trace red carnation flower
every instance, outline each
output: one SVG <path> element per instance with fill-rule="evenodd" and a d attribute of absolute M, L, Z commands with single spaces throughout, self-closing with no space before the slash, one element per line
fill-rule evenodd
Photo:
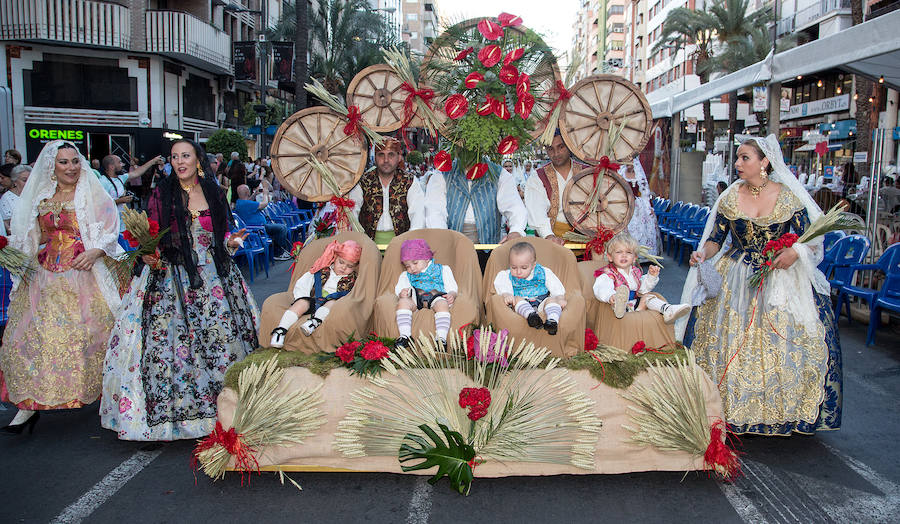
<path fill-rule="evenodd" d="M 131 247 L 136 247 L 139 245 L 139 241 L 135 238 L 131 232 L 127 230 L 125 230 L 122 234 L 124 239 L 126 240 Z"/>
<path fill-rule="evenodd" d="M 498 153 L 501 155 L 509 155 L 515 153 L 519 147 L 519 142 L 517 138 L 513 136 L 507 136 L 501 140 L 498 145 Z"/>
<path fill-rule="evenodd" d="M 591 328 L 585 328 L 584 347 L 585 351 L 591 351 L 597 348 L 599 342 L 597 337 Z"/>
<path fill-rule="evenodd" d="M 501 61 L 502 55 L 502 51 L 500 47 L 496 45 L 490 45 L 481 49 L 478 53 L 478 58 L 484 67 L 489 68 L 493 67 Z"/>
<path fill-rule="evenodd" d="M 435 154 L 433 162 L 435 169 L 441 172 L 449 172 L 452 168 L 452 159 L 449 153 L 445 150 L 441 150 Z"/>
<path fill-rule="evenodd" d="M 458 55 L 453 59 L 456 61 L 460 61 L 465 59 L 470 54 L 474 51 L 474 47 L 471 46 L 458 53 Z"/>
<path fill-rule="evenodd" d="M 521 73 L 518 78 L 516 84 L 516 93 L 518 97 L 521 97 L 529 92 L 530 88 L 530 76 L 525 73 Z"/>
<path fill-rule="evenodd" d="M 477 29 L 485 39 L 493 41 L 502 38 L 504 34 L 503 28 L 497 23 L 487 18 L 480 21 L 477 25 Z"/>
<path fill-rule="evenodd" d="M 335 353 L 338 358 L 342 361 L 346 363 L 350 363 L 355 359 L 355 355 L 357 350 L 363 344 L 358 341 L 354 341 L 345 344 L 341 346 L 337 349 Z"/>
<path fill-rule="evenodd" d="M 148 219 L 149 232 L 151 236 L 155 237 L 159 234 L 159 230 L 160 230 L 158 222 L 152 219 Z"/>
<path fill-rule="evenodd" d="M 466 178 L 469 180 L 475 180 L 479 179 L 485 175 L 488 169 L 488 165 L 485 163 L 478 163 L 468 169 L 466 173 Z"/>
<path fill-rule="evenodd" d="M 458 94 L 453 94 L 447 98 L 445 105 L 445 112 L 450 119 L 458 119 L 465 115 L 468 110 L 468 101 L 465 96 Z"/>
<path fill-rule="evenodd" d="M 508 65 L 515 61 L 519 60 L 524 54 L 524 48 L 518 48 L 507 53 L 503 60 L 504 65 Z"/>
<path fill-rule="evenodd" d="M 486 94 L 486 101 L 476 107 L 476 113 L 481 116 L 486 116 L 492 114 L 495 106 L 497 102 L 490 94 Z"/>
<path fill-rule="evenodd" d="M 782 249 L 784 246 L 781 240 L 775 239 L 777 240 L 771 240 L 765 244 L 763 251 L 764 254 L 772 253 L 773 254 Z"/>
<path fill-rule="evenodd" d="M 503 27 L 515 27 L 521 25 L 523 22 L 521 17 L 504 12 L 497 16 L 502 28 Z"/>
<path fill-rule="evenodd" d="M 377 340 L 372 340 L 365 344 L 360 352 L 360 356 L 367 360 L 373 361 L 374 360 L 380 360 L 388 355 L 389 349 L 381 342 Z"/>
<path fill-rule="evenodd" d="M 8 244 L 8 238 L 4 236 L 0 236 L 0 250 L 4 249 Z"/>
<path fill-rule="evenodd" d="M 475 353 L 474 349 L 475 339 L 474 335 L 469 335 L 466 342 L 467 354 L 467 360 L 474 358 Z"/>
<path fill-rule="evenodd" d="M 503 120 L 507 120 L 512 116 L 507 106 L 505 96 L 500 100 L 496 100 L 493 107 L 493 112 L 495 115 Z"/>
<path fill-rule="evenodd" d="M 484 75 L 478 72 L 472 72 L 464 79 L 464 84 L 467 89 L 474 89 L 480 82 L 484 80 Z"/>
<path fill-rule="evenodd" d="M 787 233 L 782 235 L 780 239 L 784 248 L 793 247 L 791 246 L 799 240 L 799 236 L 793 233 Z"/>
<path fill-rule="evenodd" d="M 486 388 L 463 388 L 460 392 L 458 401 L 461 408 L 471 408 L 467 416 L 472 420 L 475 421 L 483 417 L 487 414 L 487 410 L 491 403 L 491 398 L 490 391 Z"/>
<path fill-rule="evenodd" d="M 535 104 L 535 97 L 527 92 L 522 95 L 520 95 L 515 105 L 515 113 L 524 120 L 527 120 L 531 113 Z"/>
<path fill-rule="evenodd" d="M 517 82 L 519 72 L 515 66 L 509 65 L 504 65 L 500 70 L 498 77 L 502 82 L 508 85 L 515 85 Z"/>
<path fill-rule="evenodd" d="M 640 340 L 641 341 L 636 342 L 631 349 L 632 354 L 635 355 L 639 355 L 645 352 L 646 350 L 646 345 L 644 341 Z"/>

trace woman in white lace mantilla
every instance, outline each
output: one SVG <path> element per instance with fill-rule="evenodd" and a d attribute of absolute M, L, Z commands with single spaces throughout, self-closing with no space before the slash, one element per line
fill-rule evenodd
<path fill-rule="evenodd" d="M 628 233 L 634 237 L 641 245 L 647 247 L 650 254 L 658 255 L 658 241 L 659 233 L 657 219 L 653 211 L 650 199 L 652 195 L 646 175 L 638 158 L 636 156 L 632 165 L 624 165 L 619 169 L 619 173 L 630 185 L 635 198 L 635 206 L 633 215 L 627 227 Z"/>
<path fill-rule="evenodd" d="M 24 281 L 14 277 L 8 323 L 0 352 L 0 396 L 20 409 L 7 431 L 17 433 L 26 426 L 31 430 L 37 419 L 36 410 L 77 408 L 95 402 L 101 393 L 103 361 L 110 331 L 121 304 L 118 288 L 102 257 L 123 254 L 118 244 L 119 222 L 116 206 L 91 170 L 87 161 L 70 142 L 54 141 L 47 144 L 39 155 L 12 218 L 10 244 L 32 258 L 35 271 Z"/>
<path fill-rule="evenodd" d="M 722 277 L 721 290 L 694 310 L 686 326 L 684 343 L 696 351 L 698 362 L 718 384 L 729 429 L 736 433 L 783 435 L 839 428 L 841 423 L 841 353 L 836 323 L 832 312 L 829 283 L 816 267 L 823 255 L 822 238 L 779 250 L 773 262 L 775 268 L 760 288 L 749 286 L 748 279 L 765 262 L 762 253 L 766 243 L 790 232 L 800 236 L 823 213 L 784 164 L 780 146 L 774 135 L 746 140 L 738 150 L 735 166 L 741 179 L 720 194 L 706 224 L 699 250 L 691 255 L 691 264 L 711 264 Z M 682 299 L 690 301 L 698 284 L 696 267 L 688 275 Z"/>

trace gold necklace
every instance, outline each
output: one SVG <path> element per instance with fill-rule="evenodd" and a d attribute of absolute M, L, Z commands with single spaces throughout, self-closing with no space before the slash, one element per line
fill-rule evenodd
<path fill-rule="evenodd" d="M 767 179 L 762 185 L 756 186 L 747 182 L 748 188 L 751 194 L 754 198 L 758 198 L 761 191 L 769 184 Z"/>
<path fill-rule="evenodd" d="M 180 180 L 179 179 L 179 183 L 184 191 L 188 193 L 197 185 L 197 183 L 196 178 L 194 181 L 187 184 L 186 184 Z"/>
<path fill-rule="evenodd" d="M 66 194 L 67 193 L 71 193 L 75 191 L 75 187 L 65 188 L 65 190 L 62 186 L 58 185 L 57 186 L 57 192 Z"/>

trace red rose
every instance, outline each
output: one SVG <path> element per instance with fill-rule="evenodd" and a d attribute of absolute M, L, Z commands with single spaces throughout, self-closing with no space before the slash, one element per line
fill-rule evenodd
<path fill-rule="evenodd" d="M 377 340 L 372 340 L 365 344 L 360 352 L 360 356 L 367 360 L 373 361 L 374 360 L 379 360 L 387 356 L 389 349 L 381 342 Z"/>
<path fill-rule="evenodd" d="M 792 247 L 793 244 L 796 243 L 799 238 L 799 236 L 793 233 L 786 233 L 780 237 L 780 241 L 781 241 L 784 248 Z"/>
<path fill-rule="evenodd" d="M 507 106 L 505 96 L 500 100 L 495 100 L 493 107 L 493 112 L 495 115 L 503 120 L 507 120 L 512 116 Z"/>
<path fill-rule="evenodd" d="M 515 61 L 519 60 L 523 56 L 524 52 L 524 48 L 518 48 L 507 53 L 503 60 L 504 65 L 508 65 Z"/>
<path fill-rule="evenodd" d="M 476 113 L 481 116 L 486 116 L 492 114 L 494 110 L 494 107 L 497 101 L 489 94 L 486 94 L 486 101 L 476 107 Z"/>
<path fill-rule="evenodd" d="M 488 169 L 488 165 L 485 163 L 478 163 L 468 169 L 466 173 L 466 178 L 469 180 L 475 180 L 479 179 L 485 175 Z"/>
<path fill-rule="evenodd" d="M 482 19 L 477 25 L 477 29 L 485 39 L 493 41 L 502 38 L 505 33 L 499 24 L 489 19 Z"/>
<path fill-rule="evenodd" d="M 467 354 L 467 360 L 471 360 L 474 356 L 475 352 L 474 351 L 474 347 L 475 339 L 474 335 L 469 335 L 466 342 Z"/>
<path fill-rule="evenodd" d="M 522 21 L 521 17 L 504 12 L 497 16 L 502 28 L 503 27 L 513 27 L 521 25 L 523 21 Z"/>
<path fill-rule="evenodd" d="M 131 247 L 136 247 L 139 245 L 139 241 L 134 237 L 130 231 L 126 230 L 122 233 L 124 239 L 126 240 Z"/>
<path fill-rule="evenodd" d="M 465 59 L 470 54 L 474 51 L 474 47 L 471 46 L 458 53 L 458 55 L 453 59 L 456 61 L 460 61 Z"/>
<path fill-rule="evenodd" d="M 150 235 L 154 237 L 158 234 L 160 229 L 157 221 L 150 219 L 148 219 L 148 223 L 149 231 Z"/>
<path fill-rule="evenodd" d="M 775 240 L 771 240 L 765 244 L 763 251 L 764 255 L 771 253 L 772 255 L 784 247 L 782 241 L 777 239 Z"/>
<path fill-rule="evenodd" d="M 0 250 L 4 249 L 8 244 L 8 238 L 4 236 L 0 236 Z"/>
<path fill-rule="evenodd" d="M 433 162 L 435 169 L 441 172 L 449 172 L 452 168 L 452 159 L 449 153 L 445 150 L 441 150 L 435 154 Z"/>
<path fill-rule="evenodd" d="M 445 112 L 450 119 L 458 119 L 465 115 L 468 110 L 468 101 L 465 96 L 458 94 L 454 94 L 447 98 L 445 105 Z"/>
<path fill-rule="evenodd" d="M 476 421 L 483 417 L 487 414 L 487 408 L 476 408 L 478 407 L 472 409 L 468 412 L 467 416 L 471 421 Z"/>
<path fill-rule="evenodd" d="M 363 344 L 358 341 L 354 341 L 345 344 L 341 346 L 337 349 L 335 353 L 338 358 L 342 361 L 346 363 L 351 363 L 355 358 L 355 354 L 357 350 Z"/>
<path fill-rule="evenodd" d="M 484 80 L 483 74 L 476 72 L 472 72 L 464 79 L 464 84 L 467 89 L 474 89 L 480 82 Z"/>
<path fill-rule="evenodd" d="M 294 257 L 298 256 L 304 245 L 303 241 L 298 241 L 293 244 L 291 251 L 291 255 Z"/>
<path fill-rule="evenodd" d="M 514 85 L 517 83 L 518 75 L 518 70 L 515 66 L 509 65 L 504 65 L 500 70 L 498 77 L 502 82 L 508 85 Z"/>
<path fill-rule="evenodd" d="M 519 143 L 517 138 L 513 136 L 507 136 L 501 140 L 498 145 L 498 153 L 501 155 L 507 155 L 515 153 L 519 147 Z"/>
<path fill-rule="evenodd" d="M 530 76 L 525 73 L 521 73 L 518 78 L 516 84 L 516 93 L 518 97 L 522 97 L 524 94 L 528 94 L 530 87 Z"/>
<path fill-rule="evenodd" d="M 635 355 L 639 355 L 645 352 L 646 350 L 646 345 L 643 340 L 636 342 L 631 349 L 632 354 Z"/>
<path fill-rule="evenodd" d="M 597 348 L 599 341 L 592 329 L 586 327 L 585 331 L 584 342 L 584 347 L 585 351 L 591 351 Z"/>
<path fill-rule="evenodd" d="M 478 58 L 484 67 L 490 68 L 498 64 L 502 57 L 502 51 L 500 47 L 496 45 L 490 45 L 481 49 L 478 53 Z"/>
<path fill-rule="evenodd" d="M 519 95 L 514 108 L 517 115 L 524 120 L 527 120 L 535 104 L 535 97 L 526 92 L 523 95 Z"/>
<path fill-rule="evenodd" d="M 487 414 L 487 410 L 491 403 L 491 398 L 490 391 L 486 388 L 464 388 L 460 391 L 458 403 L 461 408 L 471 408 L 467 415 L 471 420 L 475 421 L 483 417 Z"/>

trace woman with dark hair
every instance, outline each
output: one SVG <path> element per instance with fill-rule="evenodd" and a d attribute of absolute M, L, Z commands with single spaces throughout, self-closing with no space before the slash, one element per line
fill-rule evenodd
<path fill-rule="evenodd" d="M 822 236 L 804 243 L 797 240 L 823 214 L 784 163 L 780 144 L 774 135 L 746 140 L 738 149 L 735 167 L 740 179 L 722 192 L 709 216 L 698 250 L 691 254 L 691 270 L 686 280 L 682 301 L 703 302 L 692 314 L 683 341 L 696 352 L 696 361 L 718 385 L 729 430 L 737 434 L 784 435 L 838 429 L 841 424 L 842 386 L 840 342 L 831 304 L 829 282 L 817 267 L 823 256 Z M 768 242 L 777 240 L 780 244 L 771 263 L 772 271 L 758 287 L 749 285 L 750 277 L 767 263 L 764 253 Z M 780 241 L 788 233 L 796 235 L 786 248 Z"/>
<path fill-rule="evenodd" d="M 121 440 L 168 440 L 198 438 L 211 433 L 217 416 L 216 399 L 223 386 L 224 374 L 229 365 L 240 360 L 257 347 L 258 308 L 243 279 L 229 256 L 247 236 L 244 231 L 230 232 L 233 221 L 229 206 L 201 147 L 190 140 L 178 140 L 172 146 L 173 175 L 160 181 L 149 202 L 149 217 L 158 221 L 161 230 L 168 228 L 159 245 L 160 257 L 147 256 L 141 275 L 133 280 L 124 311 L 112 331 L 104 370 L 101 418 L 103 426 L 117 432 Z"/>

